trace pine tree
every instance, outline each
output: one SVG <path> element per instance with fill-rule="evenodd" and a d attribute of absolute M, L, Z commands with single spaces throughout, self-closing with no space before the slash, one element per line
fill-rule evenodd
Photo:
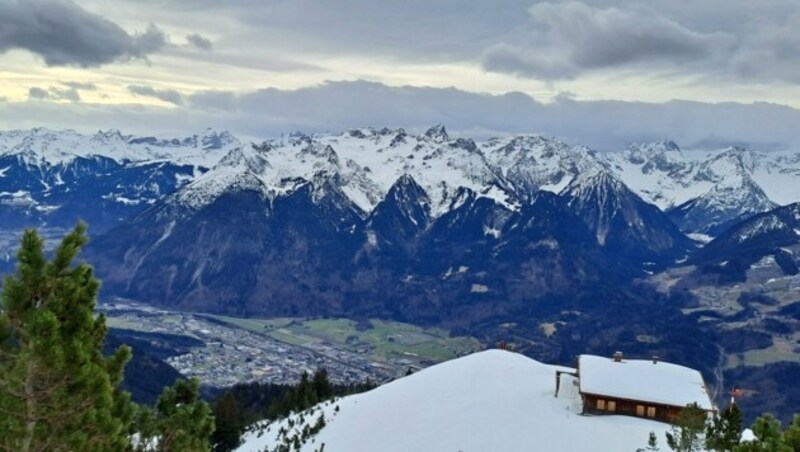
<path fill-rule="evenodd" d="M 334 394 L 334 389 L 328 378 L 328 371 L 324 368 L 320 368 L 315 373 L 313 377 L 313 385 L 317 400 L 320 401 L 330 399 Z"/>
<path fill-rule="evenodd" d="M 241 436 L 244 431 L 247 422 L 236 398 L 232 392 L 226 392 L 221 398 L 217 400 L 213 407 L 216 426 L 212 439 L 214 452 L 223 452 L 232 450 L 239 446 L 241 442 Z"/>
<path fill-rule="evenodd" d="M 651 451 L 657 451 L 659 450 L 658 446 L 657 437 L 655 433 L 656 432 L 650 432 L 648 442 L 648 447 L 644 450 Z"/>
<path fill-rule="evenodd" d="M 766 413 L 757 418 L 751 428 L 756 440 L 743 443 L 736 447 L 735 451 L 740 452 L 792 452 L 792 448 L 784 443 L 784 438 L 781 429 L 781 424 L 772 414 Z"/>
<path fill-rule="evenodd" d="M 790 447 L 796 452 L 800 451 L 800 415 L 795 414 L 793 421 L 784 433 L 784 441 L 786 445 Z"/>
<path fill-rule="evenodd" d="M 702 450 L 704 442 L 704 434 L 706 427 L 707 416 L 705 411 L 701 409 L 697 403 L 693 403 L 686 406 L 681 413 L 671 431 L 666 434 L 667 444 L 672 450 L 680 452 L 689 452 Z"/>
<path fill-rule="evenodd" d="M 658 446 L 657 435 L 652 431 L 649 433 L 648 444 L 646 448 L 640 448 L 636 449 L 636 452 L 643 452 L 658 451 L 660 450 Z"/>
<path fill-rule="evenodd" d="M 126 449 L 128 442 L 128 428 L 132 412 L 128 394 L 118 389 L 124 366 L 132 354 L 129 348 L 121 347 L 110 357 L 103 356 L 102 349 L 107 331 L 104 315 L 94 316 L 94 310 L 99 284 L 88 264 L 73 265 L 73 260 L 87 240 L 85 224 L 81 223 L 62 240 L 51 261 L 44 256 L 44 240 L 33 230 L 25 230 L 17 257 L 18 261 L 16 274 L 4 280 L 0 318 L 0 449 L 17 451 L 46 450 L 58 448 L 66 450 L 116 451 Z"/>
<path fill-rule="evenodd" d="M 174 386 L 166 388 L 158 400 L 154 412 L 143 407 L 138 414 L 134 428 L 139 439 L 135 449 L 142 452 L 156 451 L 161 452 L 196 452 L 209 450 L 211 436 L 215 428 L 213 415 L 207 403 L 199 399 L 199 381 L 195 379 L 177 381 Z"/>
<path fill-rule="evenodd" d="M 715 416 L 712 422 L 707 426 L 706 435 L 706 447 L 712 450 L 723 452 L 729 451 L 733 451 L 740 441 L 743 428 L 743 419 L 741 411 L 734 402 L 729 407 L 720 414 Z"/>

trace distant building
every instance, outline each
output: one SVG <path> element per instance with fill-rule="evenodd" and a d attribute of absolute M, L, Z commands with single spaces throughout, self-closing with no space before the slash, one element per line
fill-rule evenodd
<path fill-rule="evenodd" d="M 579 392 L 583 401 L 583 414 L 620 414 L 652 419 L 668 422 L 674 422 L 686 406 L 692 403 L 697 403 L 701 409 L 711 412 L 716 410 L 711 400 L 702 376 L 699 371 L 687 367 L 659 361 L 657 356 L 650 360 L 635 360 L 623 359 L 622 352 L 616 352 L 612 358 L 589 355 L 579 355 L 577 372 Z"/>

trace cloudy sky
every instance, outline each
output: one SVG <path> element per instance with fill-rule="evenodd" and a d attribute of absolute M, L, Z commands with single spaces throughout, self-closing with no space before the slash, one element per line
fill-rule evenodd
<path fill-rule="evenodd" d="M 793 0 L 674 0 L 667 2 L 616 1 L 447 0 L 0 0 L 0 130 L 41 126 L 92 131 L 114 127 L 135 134 L 184 135 L 212 126 L 252 138 L 273 136 L 288 131 L 322 132 L 362 126 L 394 126 L 415 130 L 443 122 L 451 132 L 477 137 L 513 133 L 541 133 L 603 149 L 620 147 L 629 142 L 672 137 L 685 147 L 715 147 L 742 144 L 764 149 L 800 147 L 800 51 L 800 2 Z"/>

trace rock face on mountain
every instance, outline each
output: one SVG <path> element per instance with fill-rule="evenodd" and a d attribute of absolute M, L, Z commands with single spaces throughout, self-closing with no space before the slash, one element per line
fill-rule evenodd
<path fill-rule="evenodd" d="M 744 272 L 757 262 L 766 257 L 772 257 L 785 274 L 797 275 L 800 263 L 791 248 L 800 244 L 800 203 L 794 203 L 752 217 L 732 227 L 698 251 L 689 262 L 702 266 L 703 271 L 723 274 L 728 278 L 744 279 Z"/>
<path fill-rule="evenodd" d="M 716 236 L 723 232 L 729 227 L 753 215 L 773 209 L 778 205 L 769 199 L 765 192 L 754 180 L 757 165 L 761 164 L 759 155 L 741 148 L 731 148 L 712 157 L 699 165 L 693 177 L 697 182 L 713 184 L 708 191 L 669 210 L 670 218 L 686 230 Z"/>
<path fill-rule="evenodd" d="M 599 244 L 616 253 L 650 266 L 654 269 L 659 269 L 689 255 L 695 248 L 694 244 L 672 223 L 664 213 L 655 206 L 644 201 L 614 176 L 605 172 L 578 176 L 562 191 L 562 195 L 567 198 L 568 205 L 586 224 L 594 232 Z"/>

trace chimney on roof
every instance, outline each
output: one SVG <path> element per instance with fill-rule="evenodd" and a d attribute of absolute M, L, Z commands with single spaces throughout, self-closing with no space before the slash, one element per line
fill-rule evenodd
<path fill-rule="evenodd" d="M 660 358 L 656 355 L 653 355 L 652 358 L 652 362 L 654 365 L 658 363 L 659 359 Z"/>
<path fill-rule="evenodd" d="M 614 362 L 622 362 L 623 357 L 623 353 L 620 351 L 616 351 L 615 353 L 614 351 L 613 358 Z"/>

